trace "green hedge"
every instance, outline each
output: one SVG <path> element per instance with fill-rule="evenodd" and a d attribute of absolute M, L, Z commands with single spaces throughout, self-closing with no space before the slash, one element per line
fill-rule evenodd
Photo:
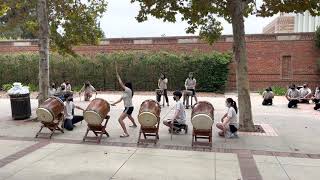
<path fill-rule="evenodd" d="M 197 83 L 197 87 L 198 91 L 207 91 L 224 92 L 228 74 L 228 65 L 232 57 L 230 54 L 223 54 L 214 52 L 205 54 L 198 52 L 194 52 L 187 54 L 176 54 L 165 52 L 147 53 L 149 52 L 119 52 L 107 54 L 99 54 L 93 57 L 85 56 L 79 56 L 75 57 L 69 56 L 62 56 L 55 54 L 50 55 L 50 78 L 52 82 L 61 82 L 65 79 L 69 80 L 75 89 L 79 89 L 85 80 L 89 80 L 96 88 L 112 90 L 119 89 L 115 74 L 115 61 L 118 65 L 120 74 L 124 81 L 132 81 L 135 90 L 154 90 L 157 86 L 157 81 L 160 73 L 165 72 L 169 80 L 169 90 L 183 89 L 185 80 L 189 72 L 194 72 Z M 15 55 L 0 55 L 0 85 L 16 82 L 21 82 L 24 84 L 38 85 L 38 54 L 17 54 Z"/>

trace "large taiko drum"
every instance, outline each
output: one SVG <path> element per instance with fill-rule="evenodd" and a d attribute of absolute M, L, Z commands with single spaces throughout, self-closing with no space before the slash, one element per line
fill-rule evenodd
<path fill-rule="evenodd" d="M 199 101 L 198 103 L 194 105 L 192 109 L 191 120 L 192 124 L 195 129 L 204 130 L 212 129 L 211 128 L 214 122 L 214 108 L 211 103 L 210 103 L 206 101 Z"/>
<path fill-rule="evenodd" d="M 45 101 L 44 101 L 36 111 L 37 117 L 40 121 L 45 122 L 51 122 L 55 120 L 53 119 L 57 119 L 58 115 L 64 110 L 64 104 L 62 100 L 56 97 L 50 97 Z"/>
<path fill-rule="evenodd" d="M 159 122 L 160 118 L 161 107 L 160 107 L 159 103 L 153 100 L 146 100 L 144 101 L 143 101 L 140 107 L 138 118 L 139 123 L 144 127 L 153 127 Z"/>
<path fill-rule="evenodd" d="M 90 125 L 101 125 L 101 124 L 106 117 L 110 111 L 110 107 L 109 103 L 105 100 L 100 98 L 95 98 L 97 99 L 93 99 L 86 109 L 84 113 L 84 118 L 86 122 Z"/>

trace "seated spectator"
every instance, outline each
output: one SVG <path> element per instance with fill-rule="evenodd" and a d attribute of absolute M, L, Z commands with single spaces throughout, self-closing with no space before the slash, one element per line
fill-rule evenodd
<path fill-rule="evenodd" d="M 288 108 L 297 108 L 297 105 L 299 101 L 300 94 L 298 90 L 297 90 L 295 85 L 293 83 L 288 90 L 285 96 L 289 102 L 288 104 Z"/>
<path fill-rule="evenodd" d="M 273 103 L 274 93 L 272 92 L 272 88 L 270 87 L 268 88 L 264 91 L 262 95 L 263 99 L 262 105 L 272 105 Z"/>
<path fill-rule="evenodd" d="M 65 82 L 66 86 L 66 91 L 70 92 L 71 91 L 72 91 L 71 85 L 69 81 L 67 81 Z"/>
<path fill-rule="evenodd" d="M 304 84 L 302 88 L 300 90 L 299 88 L 300 97 L 300 101 L 298 102 L 303 103 L 309 103 L 310 99 L 311 101 L 312 96 L 312 92 L 310 88 L 309 89 L 308 84 Z"/>
<path fill-rule="evenodd" d="M 49 89 L 48 93 L 49 97 L 52 96 L 54 96 L 56 94 L 57 90 L 55 86 L 55 83 L 52 83 L 50 88 Z"/>
<path fill-rule="evenodd" d="M 315 91 L 314 97 L 312 99 L 315 104 L 314 110 L 315 109 L 316 110 L 320 109 L 320 86 L 318 86 Z"/>

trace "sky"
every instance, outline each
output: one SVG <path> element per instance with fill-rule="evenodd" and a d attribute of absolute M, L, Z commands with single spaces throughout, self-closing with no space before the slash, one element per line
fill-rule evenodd
<path fill-rule="evenodd" d="M 183 22 L 179 19 L 174 23 L 163 22 L 162 20 L 151 17 L 147 21 L 139 24 L 135 18 L 139 11 L 139 6 L 137 3 L 133 4 L 130 3 L 130 0 L 108 0 L 108 9 L 102 18 L 100 23 L 102 28 L 105 33 L 106 38 L 113 38 L 136 37 L 142 37 L 165 36 L 177 36 L 194 35 L 185 33 L 185 28 L 188 27 L 187 23 Z M 245 21 L 245 30 L 246 34 L 257 34 L 262 33 L 262 28 L 272 21 L 276 17 L 266 18 L 260 18 L 253 16 L 249 16 Z M 227 23 L 226 21 L 222 21 L 223 29 L 224 27 L 223 34 L 224 35 L 232 34 L 232 28 L 231 24 Z"/>

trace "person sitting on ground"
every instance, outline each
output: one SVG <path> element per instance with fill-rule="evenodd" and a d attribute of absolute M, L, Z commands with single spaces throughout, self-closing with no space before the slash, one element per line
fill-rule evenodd
<path fill-rule="evenodd" d="M 62 101 L 65 101 L 65 97 L 63 96 L 68 92 L 66 92 L 64 84 L 60 84 L 62 85 L 58 88 L 57 89 L 55 95 L 55 96 L 59 97 Z"/>
<path fill-rule="evenodd" d="M 66 88 L 66 91 L 71 92 L 72 90 L 70 82 L 68 80 L 64 83 L 66 84 L 65 90 Z"/>
<path fill-rule="evenodd" d="M 55 83 L 52 83 L 51 86 L 48 91 L 48 95 L 50 96 L 54 96 L 56 94 L 57 90 L 55 86 Z"/>
<path fill-rule="evenodd" d="M 216 127 L 221 130 L 218 134 L 223 137 L 230 138 L 236 138 L 238 137 L 237 132 L 239 128 L 238 118 L 237 117 L 238 109 L 235 101 L 231 98 L 227 98 L 226 101 L 226 107 L 228 108 L 227 112 L 221 119 L 221 123 L 217 123 Z"/>
<path fill-rule="evenodd" d="M 314 110 L 316 110 L 320 109 L 320 86 L 318 86 L 315 91 L 314 97 L 312 99 L 315 104 Z"/>
<path fill-rule="evenodd" d="M 288 108 L 297 108 L 297 105 L 299 101 L 300 94 L 298 90 L 296 88 L 295 84 L 292 84 L 288 90 L 285 96 L 289 102 L 288 104 Z"/>
<path fill-rule="evenodd" d="M 176 101 L 175 110 L 174 116 L 170 119 L 163 121 L 163 124 L 169 127 L 169 131 L 170 133 L 172 128 L 174 132 L 172 133 L 178 133 L 182 130 L 178 126 L 187 124 L 186 123 L 186 115 L 183 103 L 181 101 L 182 93 L 179 91 L 175 91 L 173 94 L 174 98 L 173 96 L 174 101 Z"/>
<path fill-rule="evenodd" d="M 79 93 L 79 96 L 81 96 L 81 93 L 84 92 L 84 100 L 86 101 L 90 101 L 91 96 L 92 98 L 92 93 L 95 92 L 97 96 L 97 92 L 96 90 L 91 84 L 89 81 L 86 81 L 81 89 Z"/>
<path fill-rule="evenodd" d="M 65 121 L 64 122 L 64 128 L 70 131 L 72 131 L 75 126 L 73 125 L 83 120 L 84 119 L 83 116 L 76 116 L 73 114 L 74 110 L 74 108 L 80 109 L 80 110 L 84 111 L 84 109 L 80 107 L 75 105 L 73 102 L 73 95 L 68 93 L 64 95 L 64 97 L 66 100 L 64 110 Z"/>
<path fill-rule="evenodd" d="M 125 108 L 118 120 L 124 132 L 122 135 L 119 136 L 122 138 L 129 137 L 129 134 L 126 128 L 124 121 L 124 120 L 127 116 L 132 123 L 132 125 L 128 127 L 131 127 L 136 128 L 137 126 L 133 117 L 132 118 L 132 113 L 134 109 L 134 107 L 132 101 L 132 100 L 134 93 L 133 89 L 132 84 L 131 82 L 123 83 L 119 74 L 118 75 L 117 66 L 116 69 L 116 74 L 118 81 L 120 85 L 123 89 L 124 91 L 120 99 L 110 105 L 114 106 L 119 103 L 123 100 Z"/>
<path fill-rule="evenodd" d="M 270 87 L 268 87 L 263 93 L 262 95 L 263 99 L 262 105 L 272 105 L 273 103 L 274 93 L 272 92 L 272 88 Z"/>
<path fill-rule="evenodd" d="M 304 84 L 302 88 L 300 90 L 299 88 L 300 97 L 300 101 L 298 102 L 303 103 L 309 103 L 309 102 L 312 97 L 312 92 L 310 88 L 309 89 L 308 84 Z"/>

